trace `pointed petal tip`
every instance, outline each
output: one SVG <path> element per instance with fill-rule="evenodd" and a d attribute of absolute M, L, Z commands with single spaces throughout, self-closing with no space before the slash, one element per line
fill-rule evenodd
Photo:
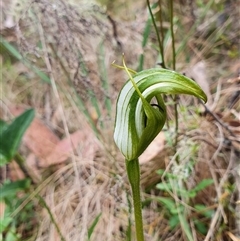
<path fill-rule="evenodd" d="M 198 97 L 206 104 L 208 100 L 207 96 L 203 90 L 201 90 L 201 92 Z"/>

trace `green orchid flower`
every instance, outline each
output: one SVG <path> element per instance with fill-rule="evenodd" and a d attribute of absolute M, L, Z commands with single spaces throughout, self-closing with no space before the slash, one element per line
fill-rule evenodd
<path fill-rule="evenodd" d="M 139 72 L 132 76 L 131 75 L 128 69 L 126 69 L 129 76 L 129 79 L 123 87 L 119 95 L 117 102 L 116 116 L 114 138 L 116 144 L 127 160 L 131 160 L 139 157 L 162 129 L 166 120 L 166 107 L 160 94 L 186 94 L 193 95 L 205 101 L 208 99 L 197 83 L 185 76 L 171 70 L 163 69 L 150 69 Z M 154 97 L 157 103 L 158 104 L 150 104 Z"/>

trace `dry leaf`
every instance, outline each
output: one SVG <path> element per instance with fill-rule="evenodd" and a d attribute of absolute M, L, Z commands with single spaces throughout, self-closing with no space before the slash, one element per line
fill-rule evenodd
<path fill-rule="evenodd" d="M 82 130 L 77 131 L 69 136 L 71 137 L 60 140 L 42 121 L 35 117 L 33 121 L 23 137 L 23 142 L 29 149 L 33 153 L 28 156 L 27 161 L 28 166 L 33 170 L 38 177 L 39 174 L 36 167 L 47 167 L 54 164 L 58 164 L 62 163 L 68 159 L 77 147 L 82 155 L 81 158 L 88 158 L 89 160 L 93 160 L 97 149 L 99 149 L 99 144 L 95 136 L 90 128 L 86 128 Z M 10 109 L 12 113 L 16 116 L 22 113 L 26 109 L 20 106 L 12 106 Z"/>
<path fill-rule="evenodd" d="M 33 121 L 27 130 L 23 138 L 23 141 L 26 146 L 38 157 L 44 158 L 50 154 L 60 140 L 59 139 L 42 121 L 35 117 Z M 16 116 L 20 114 L 25 110 L 23 107 L 17 106 L 12 106 L 10 109 L 12 113 Z"/>
<path fill-rule="evenodd" d="M 87 128 L 83 130 L 80 130 L 70 135 L 70 138 L 66 138 L 59 142 L 56 146 L 54 150 L 43 161 L 43 159 L 39 161 L 39 166 L 44 167 L 55 164 L 59 164 L 67 160 L 70 156 L 73 151 L 78 148 L 82 154 L 82 158 L 88 158 L 89 160 L 93 160 L 95 155 L 96 150 L 99 148 L 96 138 L 90 129 Z"/>
<path fill-rule="evenodd" d="M 162 150 L 163 151 L 165 144 L 165 137 L 163 132 L 160 132 L 157 136 L 143 153 L 139 158 L 140 165 L 141 164 L 146 163 L 154 159 L 158 156 L 161 155 Z"/>

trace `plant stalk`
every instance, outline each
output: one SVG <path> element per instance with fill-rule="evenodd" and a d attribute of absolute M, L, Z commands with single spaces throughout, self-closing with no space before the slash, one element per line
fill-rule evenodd
<path fill-rule="evenodd" d="M 140 172 L 139 161 L 137 157 L 136 159 L 132 160 L 126 160 L 126 167 L 129 181 L 131 186 L 133 198 L 134 211 L 135 221 L 135 225 L 137 241 L 144 241 L 143 223 L 142 218 L 142 206 L 141 202 L 140 183 Z"/>
<path fill-rule="evenodd" d="M 160 52 L 162 56 L 162 64 L 163 68 L 166 68 L 165 64 L 164 51 L 164 31 L 163 27 L 162 12 L 162 1 L 160 0 L 158 1 L 159 9 L 159 20 L 160 26 L 161 42 L 159 44 L 161 45 Z M 155 33 L 158 34 L 158 33 L 159 32 Z"/>
<path fill-rule="evenodd" d="M 63 235 L 54 217 L 53 216 L 53 215 L 49 207 L 45 201 L 41 196 L 37 194 L 36 197 L 38 198 L 40 202 L 47 211 L 49 215 L 51 220 L 55 227 L 57 232 L 59 235 L 61 239 L 61 241 L 66 241 L 66 240 Z"/>
<path fill-rule="evenodd" d="M 170 27 L 171 31 L 172 47 L 172 67 L 174 71 L 176 68 L 176 58 L 175 41 L 174 29 L 173 14 L 173 0 L 170 0 L 169 12 L 170 18 Z M 178 96 L 174 96 L 174 103 L 175 121 L 175 137 L 174 146 L 174 150 L 175 154 L 177 152 L 178 138 L 178 131 L 179 127 L 178 118 Z M 178 161 L 178 156 L 177 158 L 177 163 Z"/>
<path fill-rule="evenodd" d="M 160 36 L 156 23 L 154 16 L 152 12 L 149 0 L 147 0 L 147 4 L 150 14 L 152 20 L 156 33 L 159 46 L 159 49 L 162 56 L 162 62 L 161 64 L 163 68 L 166 68 L 164 56 L 164 51 L 163 42 L 163 38 L 161 42 Z M 162 28 L 161 31 L 163 31 Z M 159 10 L 161 11 L 161 9 Z M 159 13 L 161 14 L 161 12 Z"/>
<path fill-rule="evenodd" d="M 18 153 L 16 153 L 14 157 L 14 159 L 23 173 L 24 173 L 25 176 L 31 180 L 32 184 L 36 184 L 40 181 L 38 177 L 30 170 L 29 169 L 25 163 L 25 161 L 23 157 Z"/>
<path fill-rule="evenodd" d="M 174 71 L 176 68 L 176 57 L 175 42 L 174 28 L 173 15 L 173 0 L 170 0 L 169 12 L 170 16 L 170 25 L 171 31 L 172 47 L 172 67 Z"/>

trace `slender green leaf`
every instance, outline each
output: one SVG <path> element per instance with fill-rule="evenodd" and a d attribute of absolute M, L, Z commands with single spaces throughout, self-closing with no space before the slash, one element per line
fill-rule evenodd
<path fill-rule="evenodd" d="M 33 109 L 29 109 L 22 114 L 16 118 L 15 118 L 11 124 L 7 126 L 5 125 L 1 125 L 2 129 L 3 128 L 0 132 L 0 166 L 2 166 L 11 161 L 17 151 L 18 148 L 20 144 L 22 138 L 25 132 L 31 123 L 34 117 L 34 111 Z"/>
<path fill-rule="evenodd" d="M 178 215 L 182 229 L 187 237 L 189 241 L 194 241 L 191 231 L 191 229 L 186 218 L 181 211 Z"/>
<path fill-rule="evenodd" d="M 197 191 L 192 190 L 188 190 L 176 187 L 175 185 L 174 187 L 174 191 L 179 195 L 187 198 L 191 198 L 195 197 L 197 193 L 195 192 Z M 157 188 L 164 191 L 168 192 L 173 190 L 173 185 L 169 183 L 160 183 L 156 185 Z"/>
<path fill-rule="evenodd" d="M 39 195 L 35 196 L 39 199 L 40 203 L 47 211 L 51 220 L 55 227 L 58 234 L 61 238 L 61 241 L 66 241 L 66 240 L 63 235 L 54 217 L 53 216 L 53 215 L 49 207 L 43 198 Z"/>
<path fill-rule="evenodd" d="M 102 214 L 101 212 L 98 216 L 97 214 L 97 217 L 96 217 L 88 230 L 88 240 L 90 240 L 92 234 L 96 226 L 99 221 L 100 218 Z"/>
<path fill-rule="evenodd" d="M 36 74 L 45 82 L 49 84 L 51 83 L 51 81 L 49 77 L 44 72 L 40 70 L 36 67 L 25 61 L 24 60 L 25 65 L 30 69 L 32 69 L 32 71 Z"/>
<path fill-rule="evenodd" d="M 137 69 L 137 71 L 142 71 L 143 70 L 144 60 L 144 54 L 140 54 L 138 62 L 139 62 Z"/>
<path fill-rule="evenodd" d="M 30 69 L 36 74 L 45 82 L 50 84 L 51 82 L 50 78 L 42 71 L 38 69 L 38 68 L 34 66 L 22 56 L 20 52 L 12 45 L 6 41 L 6 40 L 1 37 L 0 38 L 0 46 L 1 48 L 5 48 L 10 54 L 18 60 L 22 62 L 22 63 Z"/>
<path fill-rule="evenodd" d="M 142 47 L 145 47 L 147 43 L 150 33 L 152 22 L 151 18 L 149 18 L 146 23 L 145 28 L 143 34 Z"/>
<path fill-rule="evenodd" d="M 207 187 L 214 183 L 213 179 L 203 179 L 198 185 L 193 188 L 193 189 L 197 194 L 200 190 L 201 191 Z"/>
<path fill-rule="evenodd" d="M 175 202 L 170 198 L 160 197 L 156 199 L 157 201 L 163 204 L 164 204 L 164 205 L 168 210 L 169 211 L 171 212 L 176 209 L 176 207 Z"/>
<path fill-rule="evenodd" d="M 9 43 L 7 41 L 1 37 L 0 38 L 1 49 L 2 48 L 4 47 L 10 54 L 18 60 L 22 60 L 22 55 L 18 52 L 16 48 L 15 48 Z"/>
<path fill-rule="evenodd" d="M 101 42 L 99 46 L 99 56 L 98 61 L 99 71 L 100 73 L 102 86 L 105 92 L 104 99 L 104 105 L 107 109 L 108 113 L 108 116 L 111 116 L 111 113 L 112 105 L 110 97 L 109 86 L 108 75 L 106 66 L 104 57 L 105 55 L 105 51 L 103 42 Z"/>
<path fill-rule="evenodd" d="M 147 43 L 150 33 L 152 22 L 151 18 L 149 18 L 146 23 L 143 34 L 142 47 L 143 49 L 147 44 Z M 141 71 L 143 70 L 144 60 L 144 54 L 142 54 L 144 53 L 140 54 L 139 61 L 137 62 L 139 62 L 138 66 L 137 71 Z"/>
<path fill-rule="evenodd" d="M 157 188 L 163 191 L 167 191 L 168 192 L 172 190 L 172 187 L 170 183 L 160 183 L 156 185 L 156 189 Z"/>
<path fill-rule="evenodd" d="M 207 209 L 207 207 L 205 205 L 197 204 L 193 207 L 203 215 L 208 218 L 212 218 L 213 214 L 214 214 L 214 210 L 211 210 Z"/>
<path fill-rule="evenodd" d="M 195 220 L 194 223 L 198 231 L 203 234 L 206 235 L 208 229 L 207 229 L 206 225 L 202 222 L 198 220 Z"/>
<path fill-rule="evenodd" d="M 179 226 L 180 221 L 179 220 L 178 215 L 174 215 L 170 217 L 169 221 L 169 225 L 171 229 L 174 229 L 178 224 Z"/>

